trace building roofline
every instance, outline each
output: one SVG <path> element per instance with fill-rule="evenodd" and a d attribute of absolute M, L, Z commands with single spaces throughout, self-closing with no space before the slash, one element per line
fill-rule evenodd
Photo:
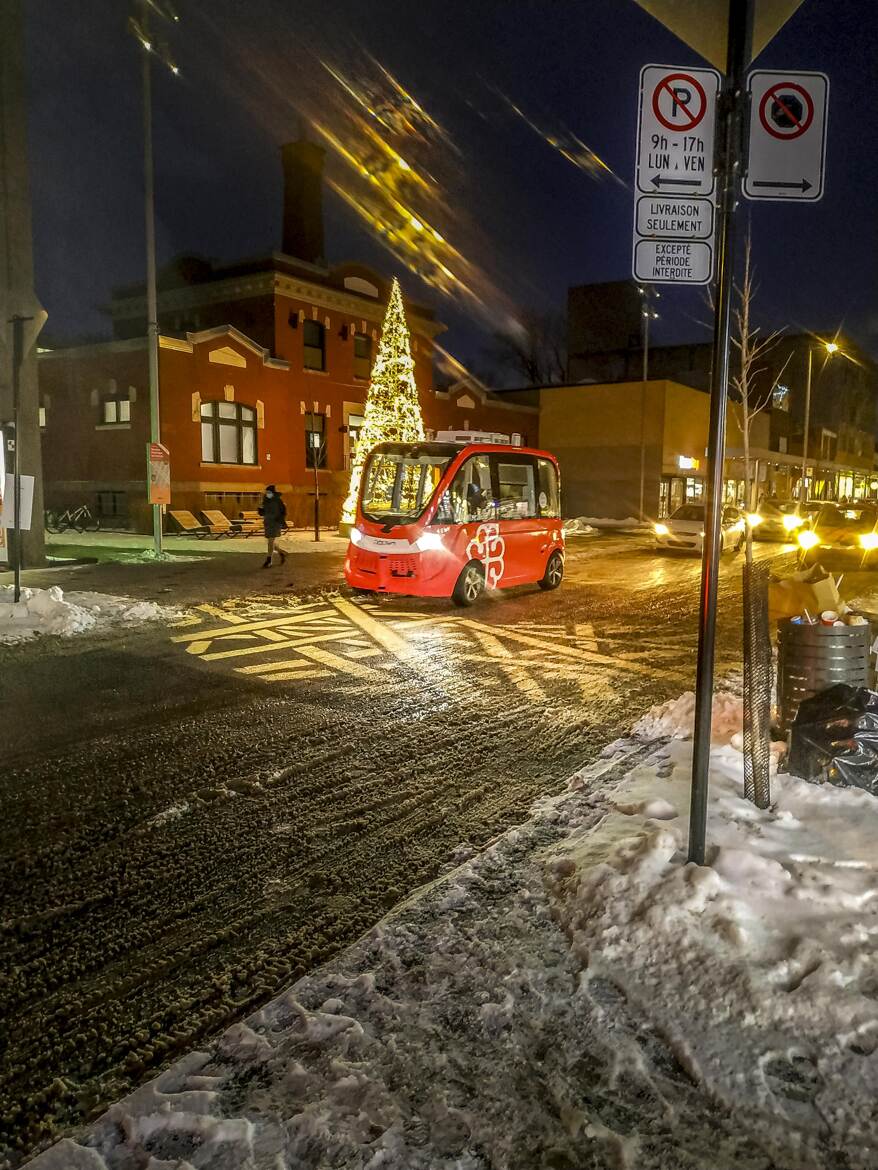
<path fill-rule="evenodd" d="M 210 341 L 229 337 L 248 349 L 262 360 L 263 364 L 271 368 L 286 370 L 290 369 L 290 363 L 283 359 L 272 357 L 270 351 L 232 325 L 228 324 L 194 332 L 186 331 L 186 340 L 163 334 L 159 335 L 159 347 L 173 351 L 193 353 L 196 345 L 204 344 Z"/>
<path fill-rule="evenodd" d="M 480 399 L 482 404 L 500 409 L 519 411 L 538 414 L 540 407 L 523 404 L 504 402 L 497 396 L 497 392 L 487 389 L 483 389 L 466 378 L 462 378 L 455 382 L 450 384 L 447 389 L 434 389 L 433 393 L 438 398 L 449 401 L 453 391 L 460 389 L 468 393 L 474 394 Z"/>

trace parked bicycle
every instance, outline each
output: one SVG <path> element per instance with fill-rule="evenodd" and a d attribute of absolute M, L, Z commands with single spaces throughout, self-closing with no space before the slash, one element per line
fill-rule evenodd
<path fill-rule="evenodd" d="M 80 506 L 60 512 L 50 509 L 45 510 L 45 526 L 47 531 L 54 534 L 72 530 L 82 533 L 86 531 L 98 531 L 101 526 L 100 518 L 93 515 L 87 505 Z"/>

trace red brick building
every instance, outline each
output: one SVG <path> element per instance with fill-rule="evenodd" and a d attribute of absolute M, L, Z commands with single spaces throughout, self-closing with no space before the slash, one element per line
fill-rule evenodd
<path fill-rule="evenodd" d="M 302 141 L 283 148 L 285 183 L 283 251 L 256 261 L 221 267 L 187 256 L 162 273 L 159 284 L 161 442 L 170 450 L 172 508 L 220 507 L 230 517 L 257 504 L 265 483 L 274 482 L 285 496 L 290 520 L 296 527 L 308 524 L 313 514 L 315 457 L 324 522 L 336 523 L 347 491 L 351 452 L 359 428 L 389 291 L 389 280 L 359 265 L 324 266 L 320 196 L 321 149 Z M 105 519 L 148 531 L 145 448 L 150 429 L 144 290 L 119 289 L 110 304 L 115 340 L 40 353 L 38 357 L 46 506 L 60 508 L 85 502 Z M 427 429 L 493 431 L 537 441 L 537 412 L 460 383 L 440 392 L 433 389 L 433 342 L 444 329 L 427 307 L 406 303 L 416 378 Z"/>

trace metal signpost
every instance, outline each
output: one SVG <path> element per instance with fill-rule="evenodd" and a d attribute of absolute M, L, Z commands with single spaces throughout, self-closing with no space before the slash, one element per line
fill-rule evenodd
<path fill-rule="evenodd" d="M 688 859 L 703 866 L 705 855 L 715 652 L 715 633 L 719 561 L 722 548 L 721 525 L 726 422 L 730 365 L 731 305 L 733 293 L 735 211 L 738 200 L 744 106 L 745 69 L 751 57 L 754 0 L 730 0 L 728 15 L 728 55 L 724 88 L 721 100 L 716 168 L 719 199 L 717 242 L 717 269 L 707 465 L 698 652 L 695 691 L 696 696 Z"/>
<path fill-rule="evenodd" d="M 748 92 L 750 96 L 749 149 L 748 167 L 743 186 L 744 193 L 749 199 L 777 201 L 817 201 L 823 196 L 829 80 L 825 74 L 801 72 L 791 73 L 757 71 L 748 76 Z"/>
<path fill-rule="evenodd" d="M 322 437 L 315 427 L 315 416 L 320 413 L 318 401 L 313 402 L 311 408 L 307 409 L 304 400 L 300 404 L 301 413 L 305 415 L 307 410 L 310 422 L 309 435 L 307 450 L 311 457 L 314 474 L 314 542 L 320 542 L 320 496 L 318 471 L 326 441 L 325 426 Z M 329 419 L 331 415 L 331 404 L 327 404 L 325 408 L 325 419 Z"/>
<path fill-rule="evenodd" d="M 636 166 L 636 198 L 633 247 L 633 276 L 639 281 L 651 283 L 706 284 L 713 278 L 713 244 L 716 182 L 713 163 L 717 97 L 720 86 L 720 75 L 716 70 L 650 65 L 641 69 Z"/>

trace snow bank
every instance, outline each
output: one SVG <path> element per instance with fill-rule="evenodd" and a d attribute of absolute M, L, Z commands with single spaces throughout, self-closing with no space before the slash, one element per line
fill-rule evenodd
<path fill-rule="evenodd" d="M 695 694 L 689 690 L 674 699 L 654 706 L 634 726 L 631 733 L 639 739 L 646 740 L 668 737 L 675 739 L 691 739 L 694 731 L 695 707 Z M 712 743 L 728 743 L 734 734 L 743 731 L 743 706 L 741 696 L 721 691 L 714 696 L 711 729 Z"/>
<path fill-rule="evenodd" d="M 69 592 L 65 595 L 59 586 L 42 589 L 21 588 L 21 599 L 17 604 L 13 601 L 14 586 L 0 586 L 0 644 L 21 642 L 42 635 L 72 636 L 99 628 L 140 624 L 145 622 L 174 620 L 180 616 L 179 611 L 153 602 L 91 592 Z"/>
<path fill-rule="evenodd" d="M 588 535 L 593 533 L 597 530 L 581 517 L 564 521 L 563 530 L 565 536 L 578 535 Z"/>
<path fill-rule="evenodd" d="M 636 518 L 630 517 L 623 519 L 619 519 L 604 517 L 587 517 L 583 516 L 565 521 L 564 528 L 565 532 L 576 532 L 580 533 L 603 529 L 617 528 L 621 529 L 640 528 L 648 528 L 648 525 Z"/>
<path fill-rule="evenodd" d="M 878 857 L 878 800 L 864 791 L 816 786 L 783 774 L 772 779 L 772 808 L 761 812 L 743 798 L 743 759 L 730 744 L 712 752 L 708 832 L 710 866 L 700 867 L 686 863 L 691 747 L 678 743 L 671 746 L 672 775 L 663 780 L 655 767 L 633 775 L 614 795 L 615 808 L 597 834 L 569 844 L 547 869 L 559 917 L 590 976 L 607 978 L 638 1005 L 707 1094 L 730 1108 L 748 1111 L 766 1140 L 788 1126 L 797 1134 L 801 1168 L 826 1166 L 819 1151 L 825 1144 L 840 1152 L 842 1164 L 864 1169 L 878 1165 Z"/>

